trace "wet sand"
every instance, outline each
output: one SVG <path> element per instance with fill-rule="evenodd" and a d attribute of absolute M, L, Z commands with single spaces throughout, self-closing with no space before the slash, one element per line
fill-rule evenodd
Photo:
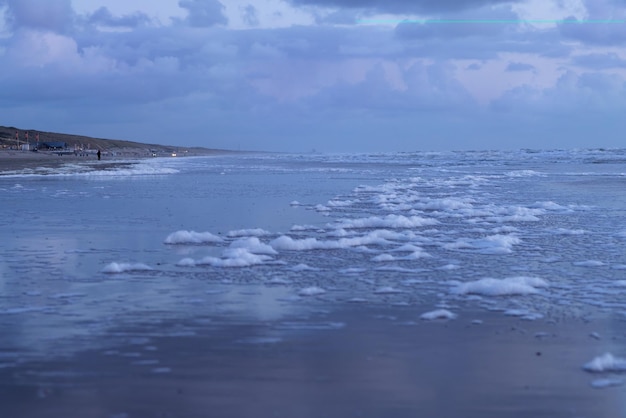
<path fill-rule="evenodd" d="M 524 321 L 497 313 L 467 312 L 454 321 L 420 321 L 417 308 L 392 308 L 358 307 L 332 313 L 323 313 L 286 322 L 240 323 L 228 318 L 198 318 L 196 322 L 161 322 L 114 330 L 102 339 L 123 338 L 125 342 L 100 350 L 82 352 L 70 358 L 22 363 L 0 369 L 0 416 L 37 418 L 78 417 L 128 418 L 141 417 L 463 417 L 624 417 L 623 386 L 595 390 L 589 383 L 603 376 L 584 372 L 581 365 L 611 349 L 618 350 L 625 343 L 622 320 Z M 590 337 L 596 331 L 602 338 Z"/>
<path fill-rule="evenodd" d="M 54 169 L 62 166 L 66 164 L 87 164 L 94 165 L 99 163 L 104 166 L 101 168 L 96 167 L 95 169 L 106 169 L 105 163 L 116 163 L 123 159 L 134 158 L 139 157 L 133 157 L 103 156 L 100 162 L 95 155 L 84 155 L 84 156 L 68 154 L 69 155 L 60 155 L 50 152 L 14 151 L 0 150 L 0 174 L 10 172 L 32 171 L 39 169 Z"/>

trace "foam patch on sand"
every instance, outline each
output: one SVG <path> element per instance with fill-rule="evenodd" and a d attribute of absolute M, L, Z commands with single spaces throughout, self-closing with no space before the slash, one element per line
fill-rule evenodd
<path fill-rule="evenodd" d="M 154 270 L 146 264 L 140 263 L 122 263 L 112 262 L 103 268 L 102 272 L 110 274 L 116 274 L 128 272 L 139 271 L 149 271 Z"/>
<path fill-rule="evenodd" d="M 195 260 L 188 258 L 179 261 L 178 265 L 183 266 L 194 266 L 209 265 L 215 267 L 247 267 L 262 264 L 267 261 L 272 259 L 272 256 L 255 254 L 244 248 L 229 248 L 224 250 L 221 257 L 208 256 L 199 260 Z"/>
<path fill-rule="evenodd" d="M 228 232 L 227 235 L 229 237 L 240 237 L 261 236 L 270 235 L 270 232 L 265 230 L 261 228 L 255 228 L 251 229 L 247 229 L 233 230 Z"/>
<path fill-rule="evenodd" d="M 599 379 L 593 380 L 590 384 L 593 388 L 600 389 L 611 387 L 620 386 L 624 384 L 624 380 L 617 378 L 605 378 L 603 379 Z"/>
<path fill-rule="evenodd" d="M 443 248 L 451 250 L 475 250 L 484 254 L 507 254 L 512 253 L 514 245 L 521 243 L 521 239 L 513 235 L 507 235 L 498 234 L 479 239 L 460 238 L 453 243 L 444 244 Z"/>
<path fill-rule="evenodd" d="M 231 243 L 230 248 L 241 248 L 245 249 L 251 253 L 258 254 L 276 255 L 277 251 L 271 246 L 262 242 L 256 237 L 248 237 L 239 239 Z"/>
<path fill-rule="evenodd" d="M 445 309 L 439 309 L 427 312 L 420 315 L 420 319 L 425 320 L 449 319 L 454 319 L 458 316 L 457 315 Z"/>
<path fill-rule="evenodd" d="M 213 234 L 209 232 L 199 232 L 183 230 L 179 230 L 167 236 L 165 240 L 165 244 L 175 245 L 186 244 L 198 244 L 217 243 L 224 242 L 222 238 Z"/>
<path fill-rule="evenodd" d="M 374 216 L 366 218 L 360 218 L 349 220 L 344 220 L 339 223 L 339 227 L 345 229 L 381 228 L 390 228 L 394 229 L 401 228 L 412 228 L 435 225 L 440 222 L 434 219 L 425 218 L 418 216 L 411 216 L 409 217 L 401 215 L 391 214 L 386 216 L 380 217 Z"/>
<path fill-rule="evenodd" d="M 538 288 L 543 288 L 548 287 L 548 283 L 542 278 L 519 276 L 502 279 L 486 278 L 460 284 L 451 291 L 455 294 L 474 294 L 490 296 L 523 295 L 534 294 L 539 292 Z"/>
<path fill-rule="evenodd" d="M 626 359 L 621 358 L 613 356 L 612 354 L 608 352 L 604 354 L 595 358 L 591 361 L 582 366 L 585 371 L 594 373 L 611 372 L 626 372 Z"/>
<path fill-rule="evenodd" d="M 322 288 L 315 286 L 304 288 L 302 289 L 297 293 L 301 296 L 316 296 L 321 295 L 326 293 L 326 290 Z"/>

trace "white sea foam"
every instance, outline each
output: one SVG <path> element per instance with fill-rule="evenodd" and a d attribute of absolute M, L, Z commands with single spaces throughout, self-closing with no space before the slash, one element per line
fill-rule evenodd
<path fill-rule="evenodd" d="M 196 266 L 196 263 L 194 259 L 190 258 L 183 258 L 185 259 L 181 259 L 177 264 L 178 266 L 185 267 L 191 267 Z"/>
<path fill-rule="evenodd" d="M 354 204 L 354 201 L 350 200 L 338 200 L 334 199 L 336 200 L 330 200 L 327 202 L 327 206 L 332 207 L 345 207 L 350 206 Z"/>
<path fill-rule="evenodd" d="M 582 235 L 586 233 L 588 232 L 582 229 L 577 229 L 575 230 L 563 228 L 555 228 L 557 229 L 550 230 L 553 234 L 558 235 Z"/>
<path fill-rule="evenodd" d="M 507 176 L 512 177 L 526 177 L 545 176 L 545 174 L 543 173 L 532 170 L 515 170 L 507 173 L 506 174 Z"/>
<path fill-rule="evenodd" d="M 539 293 L 537 288 L 543 288 L 548 286 L 547 282 L 541 278 L 519 276 L 501 279 L 487 278 L 460 284 L 451 291 L 455 294 L 476 294 L 490 296 L 523 295 Z"/>
<path fill-rule="evenodd" d="M 260 264 L 272 259 L 272 257 L 265 255 L 254 254 L 245 248 L 229 248 L 224 250 L 221 258 L 210 256 L 195 261 L 195 265 L 210 265 L 214 267 L 247 267 Z"/>
<path fill-rule="evenodd" d="M 461 267 L 457 264 L 453 264 L 452 263 L 439 267 L 439 270 L 449 271 L 452 270 L 456 270 L 460 268 Z"/>
<path fill-rule="evenodd" d="M 276 286 L 287 285 L 291 283 L 291 282 L 287 280 L 282 278 L 275 277 L 266 281 L 265 284 L 270 285 L 278 285 Z"/>
<path fill-rule="evenodd" d="M 536 208 L 543 209 L 551 211 L 563 212 L 567 212 L 568 213 L 573 211 L 570 207 L 563 206 L 556 203 L 552 201 L 545 201 L 543 202 L 535 202 L 532 206 L 531 204 L 531 208 Z"/>
<path fill-rule="evenodd" d="M 379 288 L 374 291 L 375 294 L 395 294 L 404 293 L 404 291 L 390 286 L 385 286 Z"/>
<path fill-rule="evenodd" d="M 454 319 L 458 316 L 457 315 L 445 309 L 439 309 L 427 312 L 420 315 L 420 318 L 423 320 L 450 319 Z"/>
<path fill-rule="evenodd" d="M 466 249 L 471 250 L 475 250 L 481 253 L 490 254 L 507 254 L 511 253 L 514 245 L 521 243 L 521 239 L 513 235 L 506 235 L 496 234 L 480 239 L 459 238 L 455 242 L 446 244 L 443 247 L 450 250 L 461 250 Z"/>
<path fill-rule="evenodd" d="M 380 254 L 372 258 L 372 261 L 377 262 L 382 262 L 395 261 L 396 259 L 395 257 L 389 254 L 383 253 L 385 254 Z"/>
<path fill-rule="evenodd" d="M 268 235 L 271 233 L 261 228 L 255 228 L 253 229 L 244 229 L 229 231 L 227 235 L 229 237 L 236 237 L 259 236 L 263 236 Z"/>
<path fill-rule="evenodd" d="M 147 265 L 142 263 L 122 263 L 112 262 L 104 267 L 102 271 L 103 273 L 116 274 L 128 272 L 139 271 L 149 271 L 153 269 Z"/>
<path fill-rule="evenodd" d="M 473 208 L 474 199 L 470 198 L 465 198 L 448 197 L 444 198 L 421 198 L 419 202 L 414 202 L 413 207 L 417 209 L 429 211 L 452 212 L 457 211 L 461 211 Z"/>
<path fill-rule="evenodd" d="M 590 384 L 593 388 L 600 389 L 617 386 L 619 386 L 623 385 L 624 381 L 622 379 L 616 378 L 606 378 L 602 379 L 599 379 L 593 380 Z"/>
<path fill-rule="evenodd" d="M 408 217 L 401 215 L 390 214 L 382 217 L 373 216 L 367 218 L 345 219 L 339 223 L 339 227 L 345 229 L 381 228 L 416 228 L 426 226 L 436 225 L 440 222 L 434 219 L 425 218 L 418 216 L 412 216 Z"/>
<path fill-rule="evenodd" d="M 507 222 L 537 222 L 541 219 L 537 216 L 544 214 L 546 210 L 515 206 L 510 206 L 508 207 L 499 207 L 493 208 L 494 216 L 487 217 L 486 220 L 490 222 L 504 223 Z"/>
<path fill-rule="evenodd" d="M 326 292 L 326 290 L 322 288 L 315 286 L 304 288 L 302 289 L 297 293 L 301 296 L 316 296 L 327 293 Z"/>
<path fill-rule="evenodd" d="M 597 260 L 584 260 L 586 261 L 575 262 L 572 264 L 576 266 L 587 267 L 598 267 L 603 266 L 606 264 L 601 261 Z"/>
<path fill-rule="evenodd" d="M 540 319 L 544 317 L 544 315 L 539 313 L 523 309 L 509 309 L 504 311 L 504 314 L 508 316 L 513 316 L 518 317 L 521 319 L 532 321 Z"/>
<path fill-rule="evenodd" d="M 316 330 L 338 330 L 343 328 L 347 325 L 342 322 L 283 322 L 275 326 L 277 329 L 284 330 L 294 331 L 295 330 L 303 330 L 307 331 Z"/>
<path fill-rule="evenodd" d="M 173 245 L 180 244 L 198 244 L 217 243 L 224 242 L 222 238 L 213 234 L 209 232 L 199 232 L 183 230 L 179 230 L 167 236 L 165 240 L 165 244 L 169 244 Z"/>
<path fill-rule="evenodd" d="M 290 231 L 298 232 L 305 231 L 316 231 L 320 228 L 314 225 L 293 225 L 290 229 Z"/>
<path fill-rule="evenodd" d="M 300 272 L 303 271 L 317 271 L 320 269 L 313 267 L 312 267 L 307 264 L 303 263 L 299 263 L 291 268 L 292 271 Z"/>
<path fill-rule="evenodd" d="M 622 372 L 626 371 L 626 359 L 615 357 L 609 352 L 595 358 L 591 361 L 585 364 L 582 368 L 586 371 L 595 373 L 610 372 Z"/>
<path fill-rule="evenodd" d="M 277 254 L 277 251 L 269 245 L 262 242 L 256 237 L 250 237 L 246 238 L 242 238 L 235 241 L 230 244 L 230 248 L 241 248 L 245 249 L 251 253 L 258 254 L 262 254 L 273 255 Z"/>
<path fill-rule="evenodd" d="M 295 239 L 289 236 L 283 235 L 271 241 L 268 244 L 276 250 L 303 251 L 311 250 L 332 249 L 343 249 L 367 245 L 384 245 L 389 243 L 389 241 L 381 237 L 374 231 L 361 237 L 343 238 L 336 240 L 319 240 L 316 238 L 311 238 Z"/>

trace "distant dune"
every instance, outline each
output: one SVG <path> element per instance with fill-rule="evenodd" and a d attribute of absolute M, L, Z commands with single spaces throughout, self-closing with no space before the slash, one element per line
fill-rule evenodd
<path fill-rule="evenodd" d="M 11 127 L 0 126 L 0 149 L 4 149 L 15 148 L 17 145 L 15 135 L 18 131 L 20 144 L 26 143 L 26 133 L 28 133 L 29 141 L 32 147 L 36 142 L 37 133 L 39 136 L 39 142 L 64 142 L 69 149 L 102 150 L 100 151 L 115 154 L 123 154 L 146 155 L 154 153 L 158 155 L 163 155 L 175 153 L 190 155 L 204 155 L 220 153 L 230 153 L 235 151 L 224 150 L 199 147 L 189 147 L 169 145 L 149 144 L 123 140 L 95 138 L 86 136 L 49 132 Z"/>

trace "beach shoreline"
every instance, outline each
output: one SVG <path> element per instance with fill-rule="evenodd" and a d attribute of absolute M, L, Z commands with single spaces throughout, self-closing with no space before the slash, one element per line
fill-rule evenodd
<path fill-rule="evenodd" d="M 626 416 L 623 399 L 626 388 L 625 278 L 624 228 L 623 155 L 615 163 L 597 165 L 595 153 L 573 152 L 568 155 L 503 153 L 486 157 L 484 153 L 330 157 L 285 155 L 233 158 L 88 159 L 54 169 L 29 169 L 0 177 L 5 213 L 2 224 L 0 286 L 3 290 L 0 307 L 0 416 L 38 418 L 248 417 L 364 417 L 570 418 Z"/>
<path fill-rule="evenodd" d="M 95 153 L 60 153 L 52 151 L 42 151 L 38 152 L 14 150 L 0 150 L 0 175 L 21 173 L 25 171 L 31 172 L 38 169 L 55 169 L 67 164 L 88 165 L 93 170 L 99 170 L 110 169 L 112 164 L 124 164 L 134 160 L 139 161 L 156 157 L 165 158 L 182 158 L 196 156 L 222 155 L 228 152 L 209 151 L 203 152 L 196 151 L 177 154 L 176 156 L 161 154 L 154 155 L 149 151 L 138 149 L 129 149 L 116 152 L 103 152 L 99 161 Z"/>

